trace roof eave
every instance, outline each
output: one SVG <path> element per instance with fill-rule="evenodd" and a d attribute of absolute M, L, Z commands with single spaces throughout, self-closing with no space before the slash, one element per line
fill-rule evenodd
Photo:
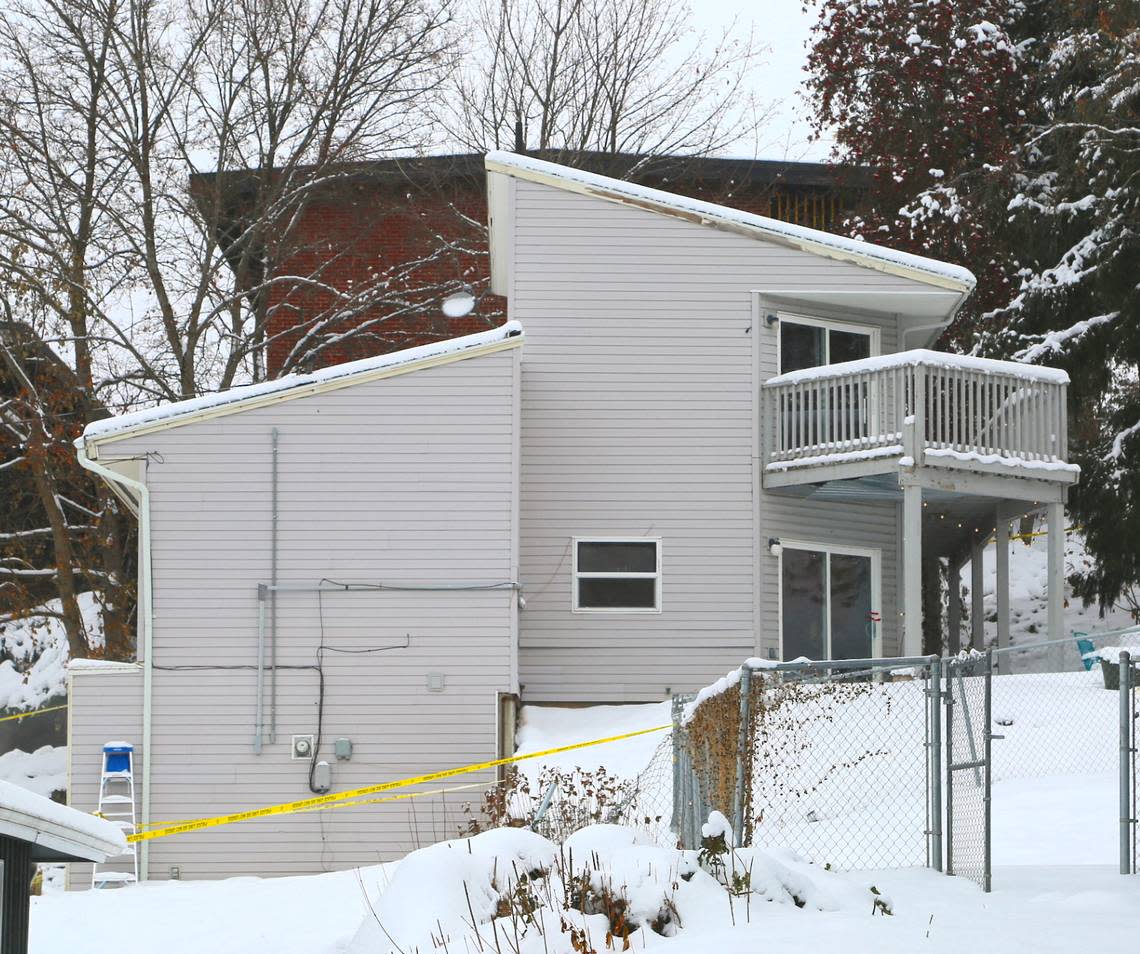
<path fill-rule="evenodd" d="M 446 352 L 401 364 L 385 366 L 253 396 L 149 421 L 107 432 L 80 436 L 75 442 L 76 447 L 82 447 L 91 459 L 98 460 L 101 445 L 242 412 L 316 394 L 330 392 L 354 385 L 396 376 L 431 367 L 439 366 L 520 346 L 525 336 L 521 330 L 499 340 L 454 351 Z"/>
<path fill-rule="evenodd" d="M 972 292 L 976 283 L 960 281 L 952 277 L 880 258 L 843 249 L 821 242 L 755 226 L 728 217 L 686 209 L 644 196 L 634 196 L 615 189 L 573 178 L 556 176 L 542 171 L 501 162 L 489 156 L 485 161 L 488 171 L 542 184 L 568 191 L 674 217 L 700 225 L 764 240 L 824 257 L 856 264 L 879 271 L 959 293 L 964 298 Z"/>

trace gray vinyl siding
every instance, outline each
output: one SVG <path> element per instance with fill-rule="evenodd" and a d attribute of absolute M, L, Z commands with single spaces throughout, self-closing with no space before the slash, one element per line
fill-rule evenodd
<path fill-rule="evenodd" d="M 152 815 L 155 820 L 197 818 L 310 797 L 307 762 L 290 760 L 291 735 L 316 731 L 318 676 L 313 667 L 319 643 L 351 653 L 326 652 L 322 756 L 332 764 L 333 792 L 497 758 L 498 695 L 515 690 L 516 593 L 509 589 L 441 592 L 371 591 L 278 594 L 277 741 L 254 755 L 257 586 L 270 575 L 270 430 L 279 429 L 279 581 L 314 586 L 321 580 L 395 584 L 507 584 L 516 577 L 517 347 L 102 445 L 101 457 L 144 456 L 151 501 L 154 590 L 154 685 Z M 388 860 L 459 831 L 462 804 L 479 798 L 472 792 L 269 818 L 151 842 L 150 877 L 164 878 L 175 864 L 187 880 L 238 875 L 308 873 Z M 97 737 L 113 713 L 75 687 Z M 353 740 L 352 760 L 336 762 L 331 745 L 338 736 Z M 452 785 L 490 781 L 493 771 L 456 778 Z M 443 674 L 444 692 L 428 692 L 428 673 Z"/>
<path fill-rule="evenodd" d="M 128 741 L 136 745 L 133 762 L 137 785 L 142 776 L 143 755 L 140 747 L 142 714 L 142 668 L 123 668 L 76 671 L 69 676 L 68 739 L 68 805 L 85 813 L 97 810 L 103 745 L 111 741 Z M 91 885 L 91 864 L 73 863 L 68 865 L 67 884 L 72 889 L 88 889 Z M 125 857 L 110 861 L 105 867 L 111 870 L 133 871 L 131 860 Z M 136 791 L 136 810 L 141 802 Z M 116 786 L 115 793 L 122 792 L 121 786 Z"/>
<path fill-rule="evenodd" d="M 755 518 L 752 498 L 758 493 L 756 404 L 760 382 L 775 374 L 775 333 L 762 322 L 753 329 L 753 292 L 769 289 L 834 289 L 915 290 L 911 280 L 615 203 L 516 179 L 514 185 L 513 282 L 508 292 L 510 314 L 528 330 L 522 395 L 521 572 L 527 603 L 520 617 L 520 680 L 526 701 L 647 701 L 704 685 L 747 656 L 778 644 L 777 579 L 768 564 L 766 537 L 781 535 L 883 547 L 884 647 L 894 645 L 896 519 L 894 506 L 821 507 L 764 493 Z M 571 612 L 571 536 L 656 536 L 662 538 L 663 604 L 660 614 L 586 615 Z M 853 320 L 880 325 L 883 352 L 898 349 L 897 316 L 860 312 Z M 844 317 L 784 296 L 773 303 L 819 317 Z"/>

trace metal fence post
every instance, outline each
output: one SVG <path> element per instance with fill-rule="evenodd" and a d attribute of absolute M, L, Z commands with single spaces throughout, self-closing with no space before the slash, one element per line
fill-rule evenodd
<path fill-rule="evenodd" d="M 670 827 L 674 834 L 681 834 L 681 820 L 683 813 L 683 791 L 681 781 L 681 753 L 682 749 L 681 726 L 682 705 L 678 696 L 673 696 L 672 701 L 672 732 L 671 736 L 672 752 L 672 789 L 673 797 Z"/>
<path fill-rule="evenodd" d="M 1130 789 L 1131 777 L 1132 742 L 1131 657 L 1126 650 L 1119 654 L 1119 729 L 1120 745 L 1119 786 L 1120 828 L 1119 832 L 1120 874 L 1132 874 L 1131 844 L 1132 802 Z"/>
<path fill-rule="evenodd" d="M 985 776 L 984 803 L 984 855 L 983 892 L 990 893 L 992 886 L 992 754 L 991 750 L 993 737 L 992 726 L 992 690 L 993 656 L 992 650 L 987 650 L 985 658 L 984 742 Z"/>
<path fill-rule="evenodd" d="M 943 871 L 942 783 L 942 746 L 941 695 L 941 660 L 936 657 L 931 662 L 927 676 L 928 682 L 928 695 L 930 710 L 930 738 L 928 742 L 930 747 L 929 762 L 932 779 L 931 798 L 931 838 L 932 866 L 937 871 Z"/>
<path fill-rule="evenodd" d="M 750 687 L 751 671 L 747 664 L 742 666 L 739 686 L 740 695 L 739 708 L 739 722 L 736 761 L 736 772 L 733 811 L 733 824 L 735 847 L 742 847 L 744 842 L 745 780 L 745 766 L 746 750 L 750 749 L 751 743 L 749 729 L 750 715 Z M 751 759 L 751 752 L 747 751 L 747 757 Z"/>
<path fill-rule="evenodd" d="M 954 835 L 954 710 L 953 678 L 955 665 L 951 660 L 946 666 L 945 675 L 944 703 L 946 708 L 945 718 L 946 772 L 944 850 L 945 860 L 945 874 L 954 875 L 954 859 L 953 855 Z"/>

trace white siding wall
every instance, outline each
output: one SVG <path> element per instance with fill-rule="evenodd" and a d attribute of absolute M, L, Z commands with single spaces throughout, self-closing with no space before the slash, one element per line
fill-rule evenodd
<path fill-rule="evenodd" d="M 68 712 L 68 805 L 81 811 L 93 812 L 97 809 L 103 745 L 110 741 L 128 741 L 136 746 L 133 762 L 136 780 L 141 778 L 143 757 L 141 752 L 142 674 L 140 667 L 76 671 L 69 675 Z M 91 864 L 72 863 L 68 865 L 68 887 L 74 889 L 91 888 Z M 112 860 L 106 867 L 111 870 L 133 871 L 130 858 Z M 123 787 L 116 785 L 115 793 L 121 792 Z"/>
<path fill-rule="evenodd" d="M 253 755 L 257 626 L 256 585 L 270 574 L 270 430 L 279 428 L 279 580 L 313 586 L 320 580 L 429 584 L 510 582 L 516 574 L 514 483 L 518 463 L 515 412 L 518 348 L 104 445 L 100 456 L 145 456 L 152 502 L 155 650 L 152 807 L 155 820 L 194 818 L 309 797 L 306 762 L 290 760 L 290 736 L 316 731 L 318 679 L 312 668 L 283 668 L 278 674 L 277 742 Z M 312 667 L 319 643 L 352 653 L 324 653 L 325 693 L 322 756 L 332 762 L 334 792 L 497 757 L 497 694 L 514 690 L 515 592 L 501 590 L 456 592 L 352 592 L 279 594 L 278 661 L 282 667 Z M 391 859 L 420 844 L 456 833 L 459 805 L 478 793 L 462 793 L 445 802 L 439 797 L 269 818 L 151 842 L 151 877 L 162 878 L 177 864 L 183 878 L 312 872 Z M 116 715 L 77 681 L 76 690 L 89 739 L 108 737 Z M 336 762 L 331 743 L 343 735 L 354 742 L 352 761 Z M 427 674 L 443 673 L 444 692 L 427 692 Z M 455 785 L 491 778 L 485 774 L 457 779 Z"/>
<path fill-rule="evenodd" d="M 752 291 L 789 288 L 914 290 L 906 279 L 625 206 L 524 181 L 515 181 L 514 285 L 509 289 L 510 316 L 523 322 L 529 338 L 523 364 L 522 571 L 528 605 L 520 617 L 520 662 L 524 701 L 639 701 L 699 687 L 751 654 L 778 646 L 775 562 L 756 541 L 782 535 L 883 548 L 885 646 L 894 646 L 896 517 L 894 505 L 829 508 L 764 493 L 754 520 L 756 402 L 760 382 L 775 373 L 775 333 L 765 326 L 752 329 Z M 661 536 L 663 551 L 663 610 L 660 614 L 586 615 L 571 613 L 571 536 Z M 881 324 L 883 351 L 897 348 L 897 316 L 860 313 L 857 322 Z"/>

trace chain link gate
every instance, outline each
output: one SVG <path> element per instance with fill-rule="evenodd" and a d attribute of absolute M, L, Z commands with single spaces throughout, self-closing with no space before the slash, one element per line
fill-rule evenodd
<path fill-rule="evenodd" d="M 946 823 L 945 842 L 946 873 L 967 878 L 977 883 L 988 893 L 991 889 L 991 794 L 992 774 L 991 739 L 1000 737 L 992 735 L 992 657 L 988 653 L 944 660 L 945 745 L 946 759 L 944 779 Z"/>

